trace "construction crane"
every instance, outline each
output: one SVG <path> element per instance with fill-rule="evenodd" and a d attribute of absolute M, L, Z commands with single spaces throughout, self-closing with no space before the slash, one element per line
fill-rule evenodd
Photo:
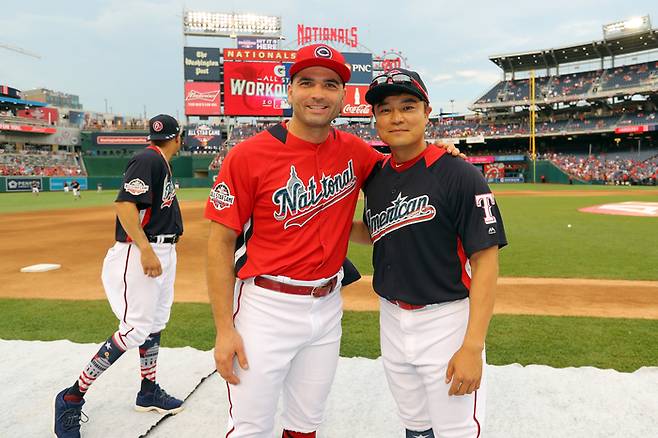
<path fill-rule="evenodd" d="M 0 48 L 2 48 L 19 53 L 24 55 L 33 57 L 38 59 L 42 59 L 40 55 L 21 48 L 19 47 L 14 46 L 1 42 L 0 43 Z"/>

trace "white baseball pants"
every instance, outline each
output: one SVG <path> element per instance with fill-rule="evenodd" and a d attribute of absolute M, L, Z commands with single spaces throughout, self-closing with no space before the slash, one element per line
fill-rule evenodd
<path fill-rule="evenodd" d="M 340 277 L 337 285 L 329 295 L 317 298 L 312 296 L 288 294 L 257 287 L 251 279 L 236 281 L 235 326 L 243 340 L 249 369 L 244 371 L 235 360 L 234 366 L 241 383 L 237 385 L 227 384 L 230 406 L 227 438 L 254 438 L 273 437 L 276 410 L 280 394 L 283 394 L 281 423 L 285 429 L 307 433 L 317 430 L 324 418 L 324 411 L 338 362 L 341 335 L 342 301 L 340 293 Z"/>
<path fill-rule="evenodd" d="M 162 244 L 150 243 L 162 266 L 162 274 L 154 278 L 144 275 L 141 263 L 141 250 L 133 243 L 116 242 L 109 250 L 104 260 L 102 271 L 102 281 L 110 305 L 119 322 L 118 334 L 115 338 L 122 348 L 129 349 L 142 345 L 149 334 L 159 332 L 165 328 L 169 318 L 174 296 L 174 287 L 177 259 L 175 244 Z"/>
<path fill-rule="evenodd" d="M 480 438 L 484 429 L 486 380 L 484 368 L 480 389 L 470 394 L 459 396 L 448 396 L 450 385 L 445 383 L 445 376 L 448 363 L 452 356 L 462 345 L 469 317 L 469 298 L 442 304 L 431 305 L 419 310 L 404 310 L 382 297 L 380 307 L 381 348 L 385 372 L 389 387 L 396 402 L 402 423 L 408 430 L 423 431 L 432 427 L 436 438 Z M 483 351 L 483 364 L 487 360 Z"/>

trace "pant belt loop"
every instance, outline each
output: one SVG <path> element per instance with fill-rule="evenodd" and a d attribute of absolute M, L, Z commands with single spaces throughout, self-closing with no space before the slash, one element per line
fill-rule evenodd
<path fill-rule="evenodd" d="M 158 235 L 157 238 L 157 243 L 161 244 L 164 243 L 164 236 L 162 235 Z"/>

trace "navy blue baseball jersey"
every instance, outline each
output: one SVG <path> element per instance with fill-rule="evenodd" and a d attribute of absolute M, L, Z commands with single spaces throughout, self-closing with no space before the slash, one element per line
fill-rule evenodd
<path fill-rule="evenodd" d="M 128 163 L 116 201 L 126 201 L 135 203 L 139 211 L 142 227 L 147 236 L 154 236 L 166 234 L 182 235 L 183 229 L 181 211 L 177 200 L 170 167 L 162 153 L 155 146 L 149 146 L 134 156 Z M 131 241 L 117 217 L 115 237 L 117 241 L 126 242 Z"/>
<path fill-rule="evenodd" d="M 470 287 L 470 265 L 467 259 L 474 253 L 496 245 L 500 248 L 507 244 L 502 219 L 496 201 L 480 171 L 465 160 L 453 157 L 437 146 L 429 145 L 417 159 L 397 165 L 391 157 L 374 168 L 365 185 L 364 221 L 368 228 L 374 245 L 373 262 L 375 269 L 373 284 L 375 291 L 382 297 L 418 305 L 433 304 L 467 298 Z"/>

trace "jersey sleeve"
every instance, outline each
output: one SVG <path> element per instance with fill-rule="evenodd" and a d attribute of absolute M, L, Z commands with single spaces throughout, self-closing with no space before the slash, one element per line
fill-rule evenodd
<path fill-rule="evenodd" d="M 123 179 L 116 201 L 125 201 L 132 202 L 140 206 L 151 206 L 153 197 L 152 162 L 145 154 L 140 154 L 131 159 L 124 174 Z"/>
<path fill-rule="evenodd" d="M 249 218 L 253 210 L 255 193 L 252 181 L 253 176 L 249 175 L 249 165 L 246 154 L 239 145 L 228 153 L 222 164 L 221 168 L 206 204 L 205 213 L 206 218 L 224 225 L 234 230 L 238 233 L 242 232 L 243 226 Z"/>
<path fill-rule="evenodd" d="M 507 243 L 502 217 L 497 203 L 481 172 L 471 165 L 466 163 L 460 163 L 463 170 L 459 177 L 461 190 L 453 191 L 454 195 L 458 197 L 456 205 L 456 220 L 457 232 L 461 239 L 465 252 L 468 257 L 477 252 L 493 246 L 504 247 Z"/>

